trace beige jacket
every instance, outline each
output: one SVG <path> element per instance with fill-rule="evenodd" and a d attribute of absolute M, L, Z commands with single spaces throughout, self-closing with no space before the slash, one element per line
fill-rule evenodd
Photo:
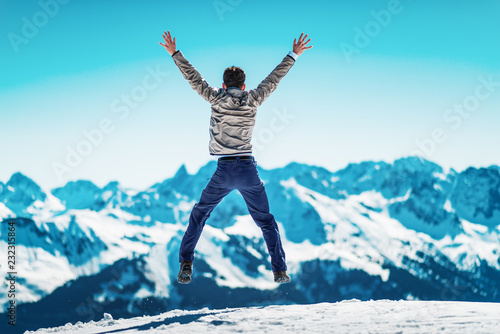
<path fill-rule="evenodd" d="M 202 77 L 198 71 L 189 63 L 180 51 L 176 51 L 172 57 L 184 77 L 198 94 L 211 104 L 212 112 L 209 131 L 210 135 L 209 151 L 211 155 L 227 155 L 247 153 L 252 154 L 251 139 L 256 117 L 257 107 L 261 105 L 277 87 L 280 81 L 293 65 L 296 60 L 288 54 L 277 67 L 259 84 L 257 88 L 249 91 L 243 91 L 237 88 L 224 89 L 211 87 Z"/>

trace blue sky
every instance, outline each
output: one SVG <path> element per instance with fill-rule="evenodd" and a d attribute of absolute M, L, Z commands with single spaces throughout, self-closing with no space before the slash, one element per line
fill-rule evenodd
<path fill-rule="evenodd" d="M 62 185 L 70 180 L 89 179 L 101 186 L 114 179 L 129 187 L 143 188 L 171 176 L 184 163 L 192 173 L 211 159 L 208 153 L 210 107 L 187 84 L 164 49 L 158 44 L 163 31 L 169 29 L 177 39 L 177 46 L 212 86 L 221 86 L 223 68 L 232 65 L 242 66 L 247 74 L 247 88 L 254 88 L 281 60 L 291 48 L 293 40 L 303 31 L 309 33 L 314 47 L 302 55 L 274 93 L 260 108 L 254 133 L 255 155 L 262 168 L 274 168 L 295 161 L 322 166 L 335 171 L 348 163 L 369 160 L 391 160 L 417 153 L 447 168 L 462 170 L 468 166 L 500 165 L 498 126 L 500 122 L 500 47 L 498 41 L 500 1 L 262 1 L 258 0 L 128 1 L 67 0 L 17 1 L 0 0 L 0 122 L 2 129 L 0 144 L 0 181 L 6 182 L 12 173 L 20 170 L 47 189 Z"/>

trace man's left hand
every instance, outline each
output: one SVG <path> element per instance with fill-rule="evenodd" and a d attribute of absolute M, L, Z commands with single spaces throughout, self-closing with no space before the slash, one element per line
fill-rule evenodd
<path fill-rule="evenodd" d="M 158 43 L 161 45 L 165 48 L 170 55 L 173 55 L 176 51 L 176 40 L 174 36 L 173 41 L 171 35 L 169 31 L 165 32 L 164 32 L 163 36 L 165 43 L 166 44 Z"/>

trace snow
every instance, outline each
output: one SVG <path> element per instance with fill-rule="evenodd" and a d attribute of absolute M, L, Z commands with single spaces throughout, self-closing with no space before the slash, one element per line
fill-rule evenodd
<path fill-rule="evenodd" d="M 229 236 L 222 231 L 213 227 L 206 225 L 197 246 L 197 251 L 207 264 L 217 272 L 217 276 L 215 280 L 219 286 L 226 286 L 231 288 L 246 287 L 251 287 L 259 289 L 271 289 L 276 288 L 276 284 L 268 279 L 273 275 L 269 272 L 266 278 L 264 275 L 257 278 L 252 278 L 250 277 L 238 267 L 233 264 L 230 258 L 224 256 L 221 247 L 214 247 L 229 240 Z M 247 224 L 250 225 L 247 218 Z"/>
<path fill-rule="evenodd" d="M 2 219 L 2 220 L 9 217 L 14 217 L 15 215 L 12 211 L 5 206 L 5 204 L 0 202 L 0 219 Z"/>
<path fill-rule="evenodd" d="M 349 300 L 336 303 L 322 303 L 307 305 L 276 305 L 264 307 L 231 308 L 212 310 L 206 308 L 192 311 L 174 310 L 154 316 L 145 316 L 126 319 L 113 319 L 112 314 L 104 313 L 102 320 L 95 322 L 68 324 L 64 326 L 24 332 L 41 334 L 48 333 L 78 333 L 85 334 L 110 332 L 119 333 L 266 333 L 274 332 L 313 333 L 498 333 L 500 326 L 500 303 L 454 302 L 430 301 L 396 301 L 386 300 L 370 301 Z"/>
<path fill-rule="evenodd" d="M 460 234 L 452 239 L 448 236 L 436 243 L 444 253 L 462 269 L 467 270 L 473 269 L 479 264 L 481 260 L 486 261 L 492 268 L 500 269 L 500 264 L 498 260 L 498 254 L 500 254 L 500 234 L 497 230 L 489 231 L 487 226 L 471 223 L 465 220 L 461 221 L 464 230 L 464 234 Z"/>
<path fill-rule="evenodd" d="M 241 235 L 246 237 L 249 239 L 257 239 L 262 238 L 262 232 L 253 220 L 249 214 L 244 216 L 235 216 L 236 223 L 231 226 L 224 229 L 224 232 L 234 235 Z"/>
<path fill-rule="evenodd" d="M 141 218 L 119 209 L 108 208 L 97 212 L 88 209 L 82 210 L 68 210 L 66 215 L 56 215 L 50 220 L 58 231 L 69 234 L 70 217 L 74 216 L 77 223 L 85 235 L 91 239 L 90 230 L 94 231 L 98 237 L 106 243 L 108 249 L 100 252 L 99 256 L 91 257 L 84 263 L 75 265 L 69 262 L 67 256 L 56 251 L 54 255 L 40 247 L 27 247 L 21 244 L 17 245 L 18 271 L 23 273 L 23 277 L 30 284 L 18 284 L 18 302 L 37 302 L 44 294 L 49 294 L 64 283 L 82 276 L 93 275 L 122 258 L 131 258 L 140 254 L 147 254 L 146 260 L 150 270 L 145 274 L 155 285 L 155 291 L 148 294 L 163 297 L 169 297 L 169 288 L 171 284 L 166 264 L 166 244 L 179 231 L 179 226 L 172 224 L 157 224 L 147 227 L 127 223 Z M 39 210 L 33 209 L 37 214 L 35 223 L 42 231 L 49 231 L 46 225 L 40 217 L 48 217 L 52 208 L 57 207 L 60 203 L 54 196 L 48 195 L 52 204 Z M 8 299 L 6 294 L 0 294 L 0 304 L 4 304 Z M 0 207 L 0 215 L 4 212 L 8 215 L 8 210 L 2 203 Z M 6 240 L 0 240 L 0 249 L 6 249 Z M 146 291 L 141 291 L 137 296 L 143 295 Z M 138 241 L 131 241 L 134 237 Z"/>
<path fill-rule="evenodd" d="M 148 257 L 145 258 L 148 265 L 148 270 L 145 274 L 149 280 L 155 283 L 155 288 L 154 295 L 162 297 L 169 297 L 169 290 L 168 288 L 171 284 L 169 273 L 168 257 L 164 254 L 165 245 L 160 244 L 152 247 Z"/>
<path fill-rule="evenodd" d="M 451 203 L 449 199 L 447 199 L 445 203 L 443 208 L 447 211 L 450 212 L 454 212 L 454 208 L 453 210 Z"/>
<path fill-rule="evenodd" d="M 344 200 L 335 200 L 298 184 L 294 177 L 280 183 L 285 187 L 294 190 L 294 194 L 302 201 L 311 205 L 319 215 L 326 227 L 331 226 L 333 232 L 329 233 L 328 240 L 331 242 L 316 246 L 312 245 L 306 241 L 299 244 L 290 242 L 283 236 L 283 244 L 288 254 L 290 271 L 293 273 L 294 268 L 298 268 L 299 262 L 318 258 L 322 260 L 339 260 L 343 268 L 350 269 L 360 269 L 374 276 L 380 276 L 383 281 L 387 281 L 389 274 L 389 270 L 381 268 L 385 258 L 402 267 L 401 259 L 403 253 L 410 258 L 419 260 L 414 251 L 423 247 L 422 237 L 414 231 L 406 229 L 400 222 L 389 217 L 387 209 L 379 213 L 370 211 L 359 203 L 368 203 L 376 207 L 384 207 L 389 201 L 376 192 L 370 191 L 357 195 L 352 195 Z M 403 249 L 402 239 L 411 241 L 413 247 L 409 249 Z M 361 214 L 369 214 L 369 218 Z M 358 233 L 359 237 L 353 238 Z M 409 196 L 408 192 L 405 196 Z"/>

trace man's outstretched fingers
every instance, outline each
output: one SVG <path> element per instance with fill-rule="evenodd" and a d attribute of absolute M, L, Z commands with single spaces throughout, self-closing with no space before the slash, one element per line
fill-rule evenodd
<path fill-rule="evenodd" d="M 159 44 L 164 47 L 169 54 L 172 55 L 175 53 L 176 42 L 176 38 L 172 38 L 170 31 L 164 31 L 162 35 L 163 39 L 164 39 L 164 43 L 160 42 Z"/>
<path fill-rule="evenodd" d="M 293 51 L 297 54 L 299 55 L 303 53 L 303 51 L 309 49 L 313 47 L 311 46 L 307 46 L 307 45 L 311 40 L 311 38 L 308 39 L 308 34 L 306 34 L 303 32 L 302 32 L 298 40 L 296 39 L 294 39 L 293 47 Z"/>

